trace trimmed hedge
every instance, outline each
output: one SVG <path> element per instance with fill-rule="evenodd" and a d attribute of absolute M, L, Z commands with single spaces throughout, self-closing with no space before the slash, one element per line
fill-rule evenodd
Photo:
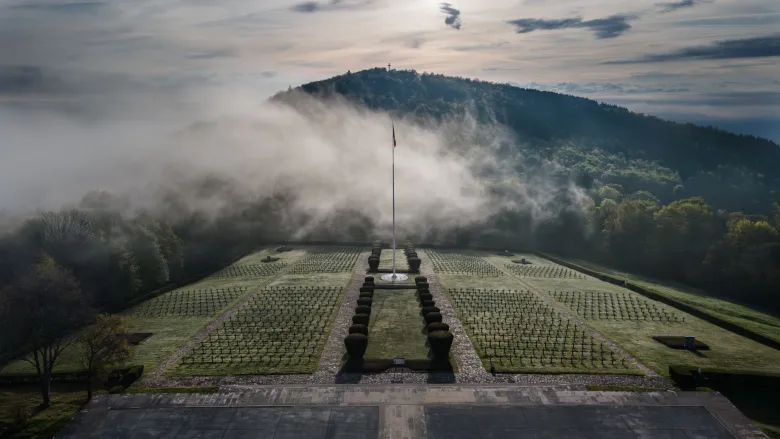
<path fill-rule="evenodd" d="M 422 310 L 422 315 L 425 315 L 432 312 L 440 312 L 440 309 L 437 307 L 433 306 L 429 306 L 427 307 L 423 307 Z"/>
<path fill-rule="evenodd" d="M 359 298 L 373 298 L 373 292 L 362 292 L 360 293 L 359 294 Z"/>
<path fill-rule="evenodd" d="M 364 282 L 370 283 L 374 283 L 375 281 L 375 280 L 374 276 L 367 276 L 364 278 Z"/>
<path fill-rule="evenodd" d="M 355 308 L 355 314 L 362 314 L 369 315 L 370 317 L 371 311 L 371 307 L 366 305 L 360 305 Z"/>
<path fill-rule="evenodd" d="M 136 365 L 111 371 L 108 376 L 107 383 L 122 383 L 125 387 L 130 385 L 143 375 L 144 365 Z M 12 373 L 0 375 L 0 385 L 19 385 L 35 383 L 39 382 L 38 376 L 34 373 Z M 82 383 L 87 381 L 87 372 L 83 370 L 72 372 L 54 372 L 51 376 L 52 383 Z"/>
<path fill-rule="evenodd" d="M 425 315 L 424 318 L 427 324 L 430 324 L 436 322 L 442 322 L 442 314 L 439 312 L 432 312 Z"/>
<path fill-rule="evenodd" d="M 374 292 L 374 287 L 368 287 L 364 286 L 359 289 L 359 292 Z"/>
<path fill-rule="evenodd" d="M 431 300 L 421 301 L 421 305 L 423 308 L 428 307 L 435 307 L 435 301 Z"/>
<path fill-rule="evenodd" d="M 419 296 L 421 301 L 432 301 L 433 299 L 433 298 L 432 294 L 428 293 L 420 293 Z"/>
<path fill-rule="evenodd" d="M 425 293 L 430 294 L 430 290 L 427 288 L 423 289 L 421 289 L 417 290 L 418 294 L 422 294 Z"/>
<path fill-rule="evenodd" d="M 349 327 L 349 334 L 358 333 L 363 334 L 367 336 L 368 334 L 368 329 L 366 325 L 358 324 L 354 324 Z"/>
<path fill-rule="evenodd" d="M 427 277 L 425 276 L 416 276 L 414 279 L 416 284 L 418 284 L 422 282 L 427 282 Z"/>
<path fill-rule="evenodd" d="M 449 325 L 445 323 L 441 322 L 436 322 L 429 324 L 427 327 L 428 332 L 430 333 L 438 331 L 449 331 Z"/>
<path fill-rule="evenodd" d="M 372 303 L 372 298 L 371 298 L 361 297 L 363 298 L 358 298 L 357 302 L 359 306 L 360 305 L 370 307 L 371 307 Z"/>
<path fill-rule="evenodd" d="M 344 340 L 347 351 L 350 357 L 355 358 L 362 358 L 366 351 L 367 347 L 368 339 L 366 335 L 361 333 L 351 333 Z"/>
<path fill-rule="evenodd" d="M 368 314 L 356 313 L 352 318 L 353 325 L 354 324 L 360 324 L 368 326 L 368 324 L 370 320 L 370 316 Z"/>
<path fill-rule="evenodd" d="M 431 350 L 435 357 L 440 358 L 447 358 L 453 342 L 454 337 L 452 333 L 448 331 L 435 331 L 428 334 L 428 340 Z"/>
<path fill-rule="evenodd" d="M 429 289 L 429 285 L 427 281 L 425 282 L 420 282 L 416 284 L 418 290 Z"/>

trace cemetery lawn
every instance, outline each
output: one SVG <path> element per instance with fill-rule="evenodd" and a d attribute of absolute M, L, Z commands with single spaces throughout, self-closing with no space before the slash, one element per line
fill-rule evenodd
<path fill-rule="evenodd" d="M 72 384 L 58 383 L 51 386 L 51 406 L 41 411 L 37 411 L 37 407 L 42 401 L 38 385 L 20 386 L 0 390 L 0 431 L 4 432 L 3 437 L 9 437 L 31 439 L 50 439 L 76 415 L 86 401 L 86 392 L 82 386 Z M 19 405 L 27 408 L 31 416 L 19 425 L 14 426 L 14 411 Z"/>
<path fill-rule="evenodd" d="M 697 367 L 764 372 L 780 372 L 780 351 L 753 341 L 630 290 L 587 276 L 582 279 L 569 277 L 567 273 L 564 277 L 518 277 L 535 290 L 547 295 L 579 316 L 602 335 L 608 338 L 647 366 L 662 375 L 668 375 L 668 365 L 683 364 Z M 692 335 L 709 345 L 710 349 L 695 353 L 690 351 L 671 349 L 652 339 L 653 336 L 681 336 Z M 537 256 L 534 261 L 542 259 Z"/>
<path fill-rule="evenodd" d="M 560 258 L 566 261 L 615 278 L 625 280 L 642 287 L 711 315 L 769 338 L 780 342 L 780 317 L 760 312 L 745 306 L 707 295 L 704 291 L 677 283 L 661 281 L 643 276 L 613 269 L 594 263 L 577 259 Z"/>
<path fill-rule="evenodd" d="M 421 314 L 421 308 L 417 298 L 415 290 L 375 290 L 372 306 L 372 311 L 369 323 L 368 347 L 364 357 L 368 360 L 400 358 L 411 359 L 427 359 L 429 350 L 427 343 L 427 335 L 425 331 L 425 322 Z"/>

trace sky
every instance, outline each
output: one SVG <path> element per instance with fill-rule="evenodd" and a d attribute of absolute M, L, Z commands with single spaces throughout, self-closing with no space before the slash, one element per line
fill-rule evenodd
<path fill-rule="evenodd" d="M 116 102 L 146 103 L 213 90 L 247 91 L 264 98 L 282 89 L 352 71 L 390 64 L 394 68 L 461 76 L 561 92 L 618 104 L 637 112 L 718 125 L 734 130 L 780 139 L 780 0 L 678 0 L 653 1 L 561 0 L 453 0 L 449 3 L 423 0 L 131 0 L 0 0 L 0 105 L 78 110 L 88 103 L 109 97 Z"/>

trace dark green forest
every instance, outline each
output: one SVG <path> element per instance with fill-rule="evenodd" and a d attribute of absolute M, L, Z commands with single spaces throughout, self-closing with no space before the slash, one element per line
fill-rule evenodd
<path fill-rule="evenodd" d="M 539 175 L 559 188 L 551 196 L 559 214 L 542 220 L 521 209 L 504 209 L 486 222 L 451 230 L 436 230 L 415 242 L 451 246 L 489 246 L 545 251 L 598 261 L 631 270 L 704 288 L 712 294 L 776 310 L 780 309 L 777 286 L 780 282 L 780 195 L 780 147 L 767 140 L 689 124 L 674 123 L 581 98 L 466 79 L 375 68 L 305 85 L 295 90 L 319 96 L 340 95 L 365 107 L 420 121 L 439 121 L 467 111 L 483 123 L 510 128 L 517 140 L 499 152 L 517 160 L 517 175 Z M 27 311 L 7 304 L 24 302 L 32 288 L 42 289 L 56 307 L 59 291 L 77 289 L 85 309 L 118 310 L 158 289 L 214 271 L 255 246 L 292 239 L 296 227 L 284 213 L 296 195 L 279 191 L 274 197 L 251 200 L 235 197 L 230 180 L 211 177 L 202 180 L 198 192 L 225 199 L 236 199 L 231 210 L 215 218 L 194 209 L 175 191 L 160 193 L 160 208 L 141 211 L 130 209 L 121 195 L 94 191 L 63 211 L 39 213 L 25 218 L 0 218 L 11 224 L 0 237 L 0 313 L 22 314 Z M 367 242 L 374 239 L 372 221 L 355 206 L 325 228 L 312 231 L 318 239 Z M 3 330 L 0 353 L 9 356 L 32 347 L 19 345 L 18 338 Z M 290 91 L 273 96 L 272 100 L 284 103 Z M 588 199 L 572 197 L 572 184 Z M 59 335 L 70 328 L 62 326 L 46 333 Z M 45 277 L 38 267 L 47 260 Z"/>

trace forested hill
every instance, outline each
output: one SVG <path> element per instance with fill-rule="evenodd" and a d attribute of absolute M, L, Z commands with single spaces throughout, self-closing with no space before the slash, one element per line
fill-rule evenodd
<path fill-rule="evenodd" d="M 522 138 L 545 154 L 592 178 L 602 178 L 605 168 L 615 174 L 613 183 L 632 186 L 633 190 L 648 189 L 662 199 L 670 199 L 685 195 L 697 195 L 709 198 L 708 190 L 727 191 L 722 200 L 707 200 L 730 210 L 763 210 L 774 197 L 768 195 L 772 188 L 780 186 L 780 146 L 763 138 L 735 134 L 713 128 L 673 122 L 632 112 L 620 107 L 573 96 L 469 79 L 381 68 L 373 68 L 303 85 L 299 89 L 311 94 L 339 94 L 374 109 L 438 118 L 469 108 L 483 120 L 492 119 L 511 128 Z M 691 191 L 673 196 L 672 189 L 683 190 L 690 179 Z M 284 99 L 289 91 L 277 94 L 273 99 Z M 633 184 L 625 178 L 643 180 Z"/>

